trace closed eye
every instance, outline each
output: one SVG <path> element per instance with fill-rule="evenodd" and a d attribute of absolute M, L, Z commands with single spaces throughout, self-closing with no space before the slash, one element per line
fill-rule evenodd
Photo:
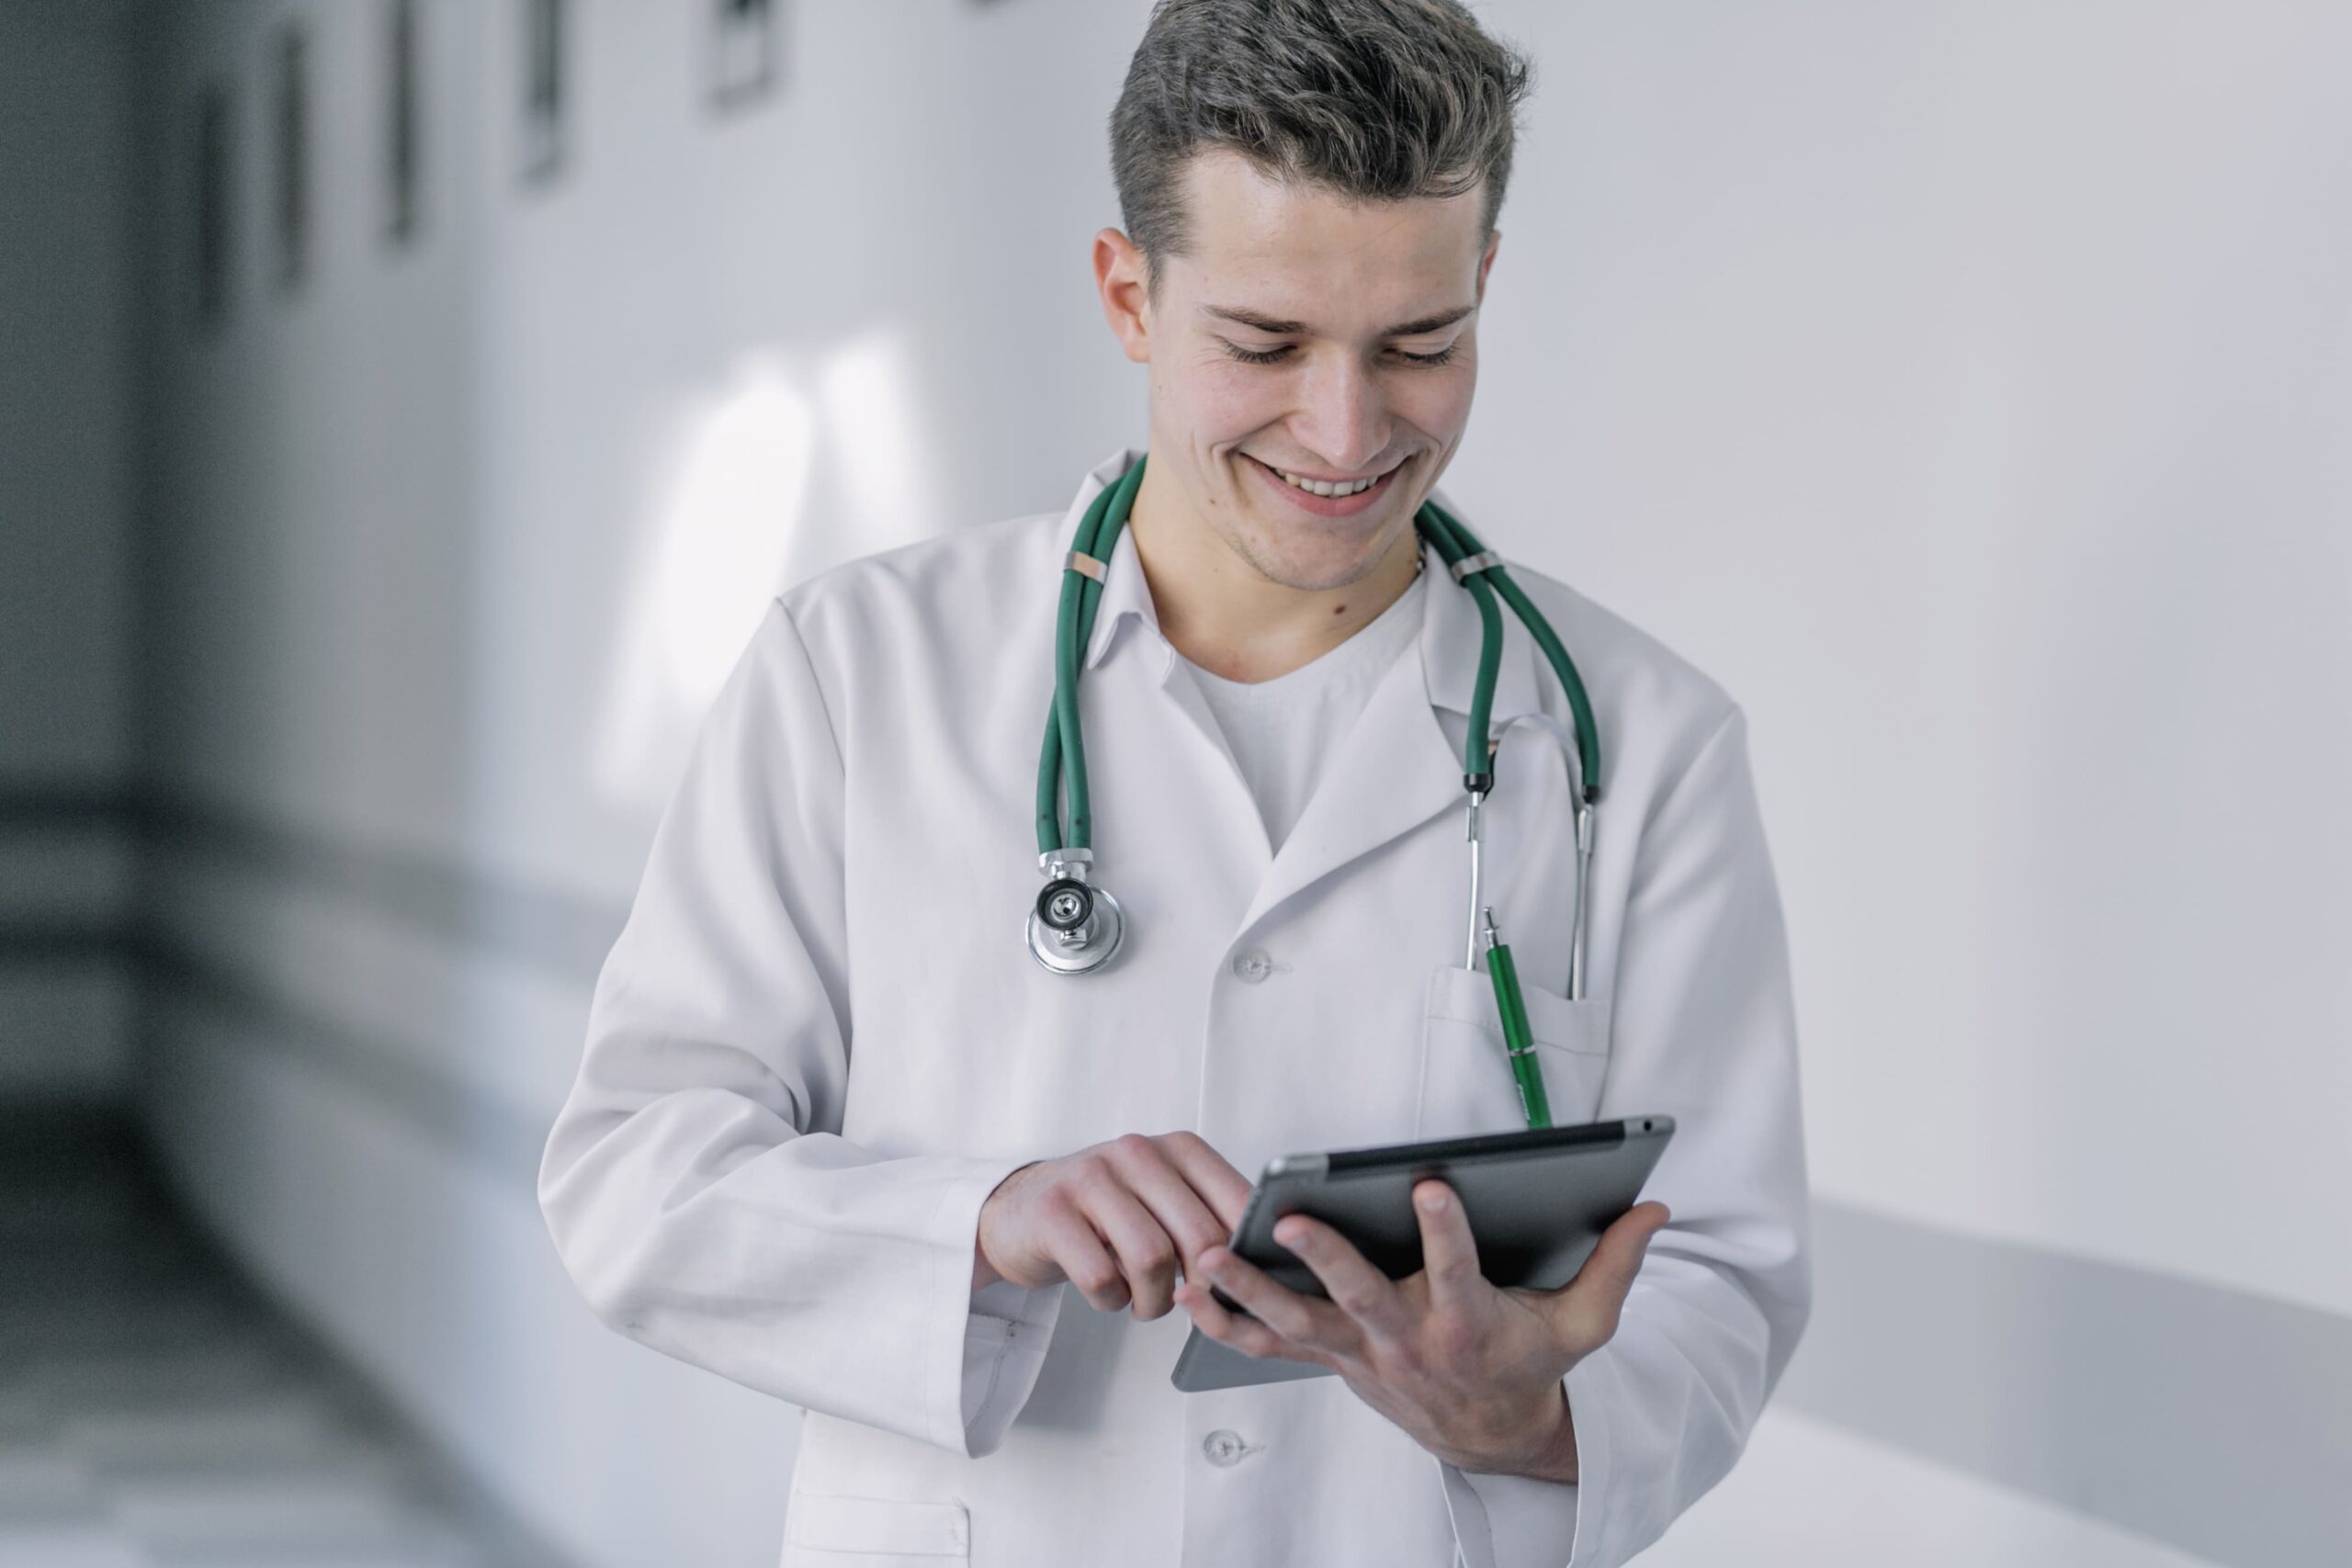
<path fill-rule="evenodd" d="M 1286 344 L 1262 351 L 1251 350 L 1227 341 L 1220 340 L 1231 357 L 1242 363 L 1261 366 L 1280 363 L 1293 353 L 1295 345 Z M 1459 345 L 1455 344 L 1433 353 L 1419 354 L 1398 350 L 1390 351 L 1401 361 L 1418 367 L 1432 367 L 1444 365 L 1453 359 Z"/>

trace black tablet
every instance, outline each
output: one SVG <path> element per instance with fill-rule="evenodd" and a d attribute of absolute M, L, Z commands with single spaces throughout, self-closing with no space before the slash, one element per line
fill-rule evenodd
<path fill-rule="evenodd" d="M 1273 1225 L 1288 1213 L 1305 1213 L 1332 1225 L 1391 1279 L 1407 1277 L 1422 1268 L 1419 1223 L 1410 1202 L 1411 1188 L 1422 1179 L 1444 1179 L 1458 1195 L 1475 1235 L 1482 1273 L 1496 1285 L 1554 1289 L 1571 1281 L 1608 1225 L 1632 1208 L 1676 1127 L 1671 1116 L 1652 1115 L 1558 1128 L 1279 1156 L 1265 1167 L 1229 1246 L 1280 1282 L 1306 1295 L 1328 1293 L 1307 1265 L 1272 1238 Z M 1170 1377 L 1178 1389 L 1193 1393 L 1324 1374 L 1315 1364 L 1245 1355 L 1193 1329 Z M 1214 1286 L 1215 1298 L 1237 1313 L 1240 1305 Z"/>

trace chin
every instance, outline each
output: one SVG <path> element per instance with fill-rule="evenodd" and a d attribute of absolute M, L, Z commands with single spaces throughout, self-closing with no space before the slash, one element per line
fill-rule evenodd
<path fill-rule="evenodd" d="M 1261 575 L 1300 592 L 1323 592 L 1344 587 L 1363 578 L 1375 569 L 1380 559 L 1376 526 L 1360 535 L 1351 529 L 1345 536 L 1335 532 L 1320 538 L 1301 536 L 1305 531 L 1296 525 L 1261 526 L 1250 555 Z"/>

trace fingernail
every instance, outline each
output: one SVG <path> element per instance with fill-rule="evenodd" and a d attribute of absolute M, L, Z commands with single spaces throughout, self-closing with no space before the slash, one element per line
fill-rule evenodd
<path fill-rule="evenodd" d="M 1422 1212 L 1431 1213 L 1441 1213 L 1444 1209 L 1446 1201 L 1445 1195 L 1442 1191 L 1433 1190 L 1422 1194 L 1418 1201 Z"/>

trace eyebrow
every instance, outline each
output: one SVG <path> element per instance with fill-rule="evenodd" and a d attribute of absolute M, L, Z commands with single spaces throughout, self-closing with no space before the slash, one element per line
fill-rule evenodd
<path fill-rule="evenodd" d="M 1210 305 L 1202 307 L 1204 314 L 1274 335 L 1295 335 L 1307 333 L 1310 329 L 1304 322 L 1279 320 L 1245 309 Z M 1472 314 L 1476 306 L 1467 305 L 1391 327 L 1380 335 L 1386 337 L 1414 336 L 1434 332 L 1455 323 Z"/>

